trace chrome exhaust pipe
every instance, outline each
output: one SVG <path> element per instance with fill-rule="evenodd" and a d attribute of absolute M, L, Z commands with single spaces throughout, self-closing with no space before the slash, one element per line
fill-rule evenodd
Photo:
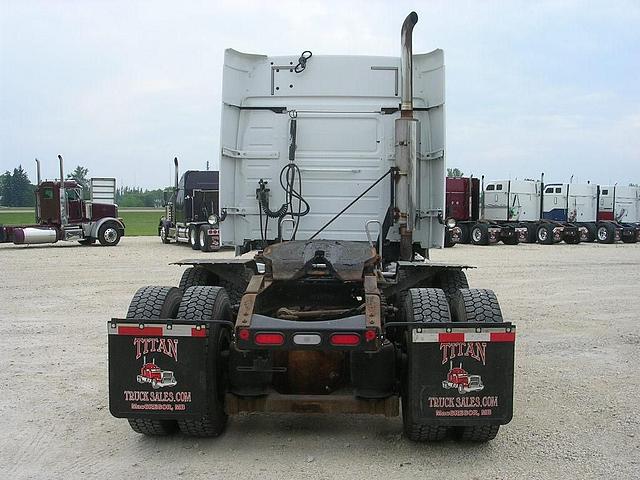
<path fill-rule="evenodd" d="M 59 190 L 60 194 L 60 218 L 61 226 L 65 226 L 68 222 L 67 207 L 65 191 L 65 184 L 63 164 L 63 157 L 60 155 L 58 155 L 59 162 L 60 180 L 60 186 Z"/>
<path fill-rule="evenodd" d="M 36 187 L 35 210 L 35 215 L 36 223 L 40 223 L 41 219 L 40 212 L 40 202 L 39 198 L 40 192 L 37 192 L 41 182 L 41 175 L 40 162 L 37 158 L 35 159 L 36 165 L 36 172 L 37 180 Z"/>
<path fill-rule="evenodd" d="M 36 165 L 37 185 L 38 186 L 41 182 L 41 175 L 40 162 L 37 158 L 35 159 Z"/>
<path fill-rule="evenodd" d="M 413 230 L 415 226 L 415 217 L 417 197 L 418 192 L 416 183 L 419 136 L 419 122 L 413 116 L 412 61 L 412 31 L 418 20 L 418 15 L 412 11 L 406 18 L 401 28 L 401 70 L 402 82 L 401 115 L 395 122 L 395 161 L 397 169 L 395 192 L 395 207 L 398 214 L 398 224 L 400 236 L 400 260 L 409 261 L 413 259 Z"/>
<path fill-rule="evenodd" d="M 411 12 L 406 18 L 403 23 L 401 31 L 401 68 L 402 86 L 401 109 L 401 113 L 403 117 L 408 117 L 412 116 L 413 106 L 413 86 L 412 63 L 412 35 L 413 29 L 418 20 L 418 16 L 416 12 Z"/>
<path fill-rule="evenodd" d="M 179 178 L 178 163 L 178 158 L 176 157 L 174 157 L 174 187 L 177 192 L 178 188 Z"/>

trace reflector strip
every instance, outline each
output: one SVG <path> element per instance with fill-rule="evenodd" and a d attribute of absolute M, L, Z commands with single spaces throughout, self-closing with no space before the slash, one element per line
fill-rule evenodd
<path fill-rule="evenodd" d="M 514 342 L 515 340 L 515 332 L 496 332 L 490 334 L 492 343 L 493 342 Z"/>
<path fill-rule="evenodd" d="M 465 333 L 440 333 L 438 339 L 440 343 L 450 343 L 465 342 Z"/>
<path fill-rule="evenodd" d="M 138 326 L 119 326 L 117 330 L 117 335 L 124 335 L 147 336 L 163 336 L 163 327 L 145 327 L 141 328 Z"/>
<path fill-rule="evenodd" d="M 321 342 L 321 336 L 318 334 L 294 334 L 293 339 L 293 343 L 300 345 L 319 345 Z"/>
<path fill-rule="evenodd" d="M 413 329 L 412 337 L 414 343 L 455 343 L 478 342 L 515 342 L 515 332 L 442 332 L 426 329 L 420 331 Z"/>
<path fill-rule="evenodd" d="M 259 345 L 284 345 L 284 335 L 276 332 L 277 333 L 257 333 L 254 338 L 254 342 Z"/>
<path fill-rule="evenodd" d="M 360 335 L 353 333 L 339 333 L 333 334 L 330 338 L 330 343 L 335 346 L 354 346 L 360 344 Z"/>
<path fill-rule="evenodd" d="M 176 336 L 203 337 L 207 335 L 205 326 L 197 328 L 192 325 L 156 325 L 150 326 L 146 325 L 140 328 L 140 324 L 135 323 L 127 324 L 117 324 L 109 323 L 108 328 L 108 334 L 113 335 L 140 336 L 157 337 L 162 337 L 167 336 L 171 337 Z"/>

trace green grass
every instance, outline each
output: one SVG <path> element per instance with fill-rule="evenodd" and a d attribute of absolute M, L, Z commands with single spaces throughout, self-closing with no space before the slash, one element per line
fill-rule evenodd
<path fill-rule="evenodd" d="M 131 212 L 120 210 L 119 213 L 125 224 L 125 235 L 130 236 L 150 236 L 157 235 L 159 220 L 163 213 L 162 210 L 155 211 Z"/>
<path fill-rule="evenodd" d="M 163 210 L 147 211 L 129 211 L 120 209 L 119 215 L 123 220 L 125 224 L 125 236 L 152 236 L 157 235 L 157 227 L 160 217 L 163 213 Z M 33 224 L 35 220 L 34 213 L 20 212 L 0 211 L 0 225 L 18 225 Z"/>

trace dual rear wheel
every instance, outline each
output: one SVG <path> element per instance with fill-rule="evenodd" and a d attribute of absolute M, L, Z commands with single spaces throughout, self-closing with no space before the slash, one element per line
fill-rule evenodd
<path fill-rule="evenodd" d="M 186 289 L 183 293 L 179 288 L 171 287 L 147 286 L 138 290 L 134 296 L 127 312 L 127 318 L 170 319 L 178 319 L 200 321 L 204 319 L 231 320 L 231 305 L 224 289 L 220 287 L 208 286 L 193 286 Z M 179 430 L 190 436 L 207 437 L 217 436 L 224 431 L 227 421 L 227 416 L 224 410 L 225 374 L 224 352 L 228 350 L 230 338 L 228 329 L 219 324 L 211 326 L 209 336 L 211 357 L 215 359 L 214 375 L 209 384 L 210 402 L 208 413 L 202 417 L 179 420 L 156 418 L 152 416 L 127 419 L 133 430 L 144 435 L 157 436 L 169 435 Z"/>
<path fill-rule="evenodd" d="M 453 275 L 452 282 L 448 284 L 448 291 L 435 288 L 415 288 L 408 291 L 402 307 L 403 321 L 410 322 L 438 323 L 443 322 L 475 322 L 484 323 L 495 322 L 499 323 L 503 321 L 499 303 L 493 291 L 484 289 L 454 288 Z M 405 372 L 402 384 L 402 406 L 403 428 L 406 437 L 414 441 L 439 441 L 451 436 L 462 441 L 484 442 L 494 439 L 498 433 L 499 425 L 466 426 L 450 426 L 426 423 L 413 418 L 412 412 L 419 410 L 419 399 L 414 398 L 414 392 L 419 391 L 412 383 L 411 377 Z M 458 284 L 463 284 L 462 279 L 464 272 L 460 272 L 455 276 Z"/>

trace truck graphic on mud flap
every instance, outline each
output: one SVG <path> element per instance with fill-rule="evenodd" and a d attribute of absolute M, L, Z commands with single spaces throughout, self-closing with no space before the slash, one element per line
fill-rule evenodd
<path fill-rule="evenodd" d="M 462 368 L 462 362 L 459 367 L 453 367 L 452 361 L 450 363 L 450 369 L 447 375 L 447 379 L 442 382 L 443 389 L 452 389 L 457 388 L 459 393 L 462 394 L 470 392 L 480 391 L 484 389 L 484 386 L 480 375 L 470 375 L 467 371 Z"/>
<path fill-rule="evenodd" d="M 154 359 L 150 363 L 146 363 L 146 357 L 143 361 L 143 365 L 141 368 L 140 375 L 137 376 L 138 383 L 150 383 L 153 389 L 156 389 L 164 387 L 171 387 L 177 384 L 173 371 L 162 370 L 156 365 Z"/>

